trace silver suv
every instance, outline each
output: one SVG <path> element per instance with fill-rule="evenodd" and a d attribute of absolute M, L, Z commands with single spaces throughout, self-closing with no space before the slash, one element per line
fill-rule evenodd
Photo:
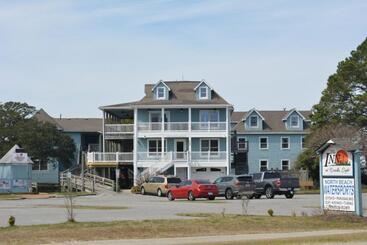
<path fill-rule="evenodd" d="M 219 194 L 219 196 L 223 196 L 227 199 L 232 199 L 236 197 L 246 196 L 251 199 L 255 191 L 255 187 L 252 176 L 250 175 L 228 175 L 230 176 L 226 176 L 220 177 L 214 181 L 214 184 L 216 184 L 218 188 Z"/>

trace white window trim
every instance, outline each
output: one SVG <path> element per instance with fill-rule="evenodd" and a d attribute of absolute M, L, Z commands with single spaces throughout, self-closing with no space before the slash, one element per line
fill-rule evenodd
<path fill-rule="evenodd" d="M 301 149 L 305 149 L 306 148 L 303 143 L 303 139 L 305 139 L 305 136 L 301 136 L 300 141 L 301 139 L 300 143 Z"/>
<path fill-rule="evenodd" d="M 261 163 L 262 161 L 266 161 L 267 165 L 266 166 L 267 170 L 269 170 L 269 163 L 268 159 L 259 159 L 259 171 L 261 172 L 262 171 L 261 168 Z"/>
<path fill-rule="evenodd" d="M 157 87 L 156 90 L 156 99 L 159 100 L 165 100 L 166 98 L 166 88 L 164 87 Z M 163 97 L 159 97 L 159 90 L 162 89 L 163 89 Z"/>
<path fill-rule="evenodd" d="M 207 86 L 203 86 L 199 88 L 199 99 L 209 99 L 209 88 Z M 201 96 L 201 90 L 204 89 L 206 90 L 206 96 L 204 97 Z"/>
<path fill-rule="evenodd" d="M 155 110 L 153 111 L 149 111 L 149 123 L 152 123 L 152 119 L 151 121 L 152 116 L 150 115 L 155 114 L 160 114 L 161 118 L 160 124 L 162 121 L 162 117 L 161 113 L 162 114 L 160 110 Z M 170 122 L 170 111 L 165 111 L 164 113 L 167 117 L 167 122 Z"/>
<path fill-rule="evenodd" d="M 209 116 L 211 112 L 215 111 L 216 113 L 217 111 L 217 121 L 210 121 L 210 116 L 209 117 L 209 121 L 207 122 L 212 122 L 219 123 L 220 121 L 220 111 L 218 110 L 212 109 L 214 110 L 199 110 L 199 122 L 204 123 L 206 122 L 202 121 L 201 120 L 202 116 L 201 115 L 202 113 L 207 112 L 208 112 L 208 114 Z"/>
<path fill-rule="evenodd" d="M 281 159 L 281 164 L 280 162 L 281 166 L 281 170 L 283 171 L 284 170 L 283 167 L 283 161 L 288 161 L 288 170 L 290 170 L 290 160 L 288 159 Z"/>
<path fill-rule="evenodd" d="M 154 141 L 159 142 L 157 141 L 161 141 L 161 139 L 157 139 L 153 138 L 151 139 L 147 139 L 147 154 L 149 158 L 153 158 L 159 154 L 157 153 L 161 153 L 161 151 L 158 151 L 158 144 L 157 147 L 157 151 L 155 152 L 150 152 L 149 149 L 149 142 Z M 167 152 L 168 147 L 167 144 L 167 139 L 164 139 L 165 143 L 164 144 L 164 152 Z M 154 153 L 154 155 L 152 155 L 149 153 Z"/>
<path fill-rule="evenodd" d="M 290 137 L 288 136 L 284 137 L 286 136 L 282 136 L 280 139 L 280 149 L 283 150 L 289 150 L 291 148 Z M 283 138 L 288 138 L 288 148 L 283 148 L 282 141 Z"/>
<path fill-rule="evenodd" d="M 300 122 L 300 117 L 297 115 L 291 115 L 290 118 L 290 127 L 293 128 L 299 128 Z M 297 117 L 297 125 L 295 126 L 292 125 L 292 118 L 295 118 L 293 117 Z"/>
<path fill-rule="evenodd" d="M 204 156 L 203 155 L 202 152 L 201 148 L 202 150 L 202 141 L 205 140 L 209 140 L 209 146 L 208 144 L 209 150 L 209 151 L 207 152 L 212 153 L 210 150 L 210 141 L 214 140 L 218 141 L 218 150 L 217 154 L 210 155 L 213 156 L 218 156 L 219 158 L 219 153 L 221 148 L 220 145 L 220 139 L 218 138 L 201 138 L 200 141 L 200 146 L 199 144 L 200 150 L 200 155 Z M 215 153 L 214 151 L 213 153 Z M 204 155 L 205 157 L 205 154 Z"/>
<path fill-rule="evenodd" d="M 268 150 L 269 148 L 269 141 L 268 137 L 262 136 L 260 136 L 259 139 L 259 149 L 262 150 Z M 267 147 L 265 148 L 261 148 L 261 140 L 262 138 L 266 138 L 267 140 Z"/>
<path fill-rule="evenodd" d="M 253 115 L 249 117 L 250 121 L 249 119 L 249 124 L 250 128 L 258 128 L 259 126 L 259 117 L 257 115 Z M 256 126 L 252 126 L 251 123 L 251 118 L 254 118 L 252 117 L 256 117 Z"/>

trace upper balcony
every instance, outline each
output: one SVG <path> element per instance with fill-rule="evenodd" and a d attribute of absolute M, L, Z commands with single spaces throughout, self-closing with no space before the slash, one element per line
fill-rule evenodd
<path fill-rule="evenodd" d="M 106 139 L 129 139 L 133 138 L 134 130 L 134 124 L 105 124 L 104 128 L 105 138 Z"/>
<path fill-rule="evenodd" d="M 227 129 L 227 123 L 225 122 L 190 122 L 192 123 L 186 122 L 167 122 L 162 124 L 161 122 L 139 122 L 138 125 L 138 131 L 141 132 L 157 132 L 168 131 L 173 132 L 171 131 L 186 132 L 192 131 L 211 132 L 226 131 Z"/>

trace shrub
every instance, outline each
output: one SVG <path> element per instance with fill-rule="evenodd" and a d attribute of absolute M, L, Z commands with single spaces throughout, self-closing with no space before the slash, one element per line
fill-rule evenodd
<path fill-rule="evenodd" d="M 267 209 L 269 210 L 267 212 L 269 216 L 273 217 L 274 213 L 275 212 L 271 209 Z"/>
<path fill-rule="evenodd" d="M 131 193 L 137 194 L 141 192 L 141 190 L 140 186 L 133 186 L 131 189 Z"/>
<path fill-rule="evenodd" d="M 15 224 L 15 217 L 14 216 L 10 216 L 8 220 L 9 227 L 10 226 L 14 226 Z"/>

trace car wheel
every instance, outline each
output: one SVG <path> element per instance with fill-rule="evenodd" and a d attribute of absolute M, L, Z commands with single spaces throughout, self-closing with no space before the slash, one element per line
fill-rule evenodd
<path fill-rule="evenodd" d="M 215 200 L 215 196 L 210 196 L 209 195 L 208 200 Z"/>
<path fill-rule="evenodd" d="M 195 200 L 195 197 L 192 191 L 189 191 L 188 194 L 188 200 L 193 201 Z"/>
<path fill-rule="evenodd" d="M 146 194 L 145 189 L 144 187 L 141 187 L 141 194 L 144 195 Z"/>
<path fill-rule="evenodd" d="M 175 200 L 175 199 L 171 191 L 169 193 L 168 191 L 167 197 L 169 201 L 171 201 Z"/>
<path fill-rule="evenodd" d="M 294 193 L 293 192 L 289 192 L 285 194 L 285 197 L 288 199 L 292 199 L 294 195 Z"/>
<path fill-rule="evenodd" d="M 157 195 L 158 197 L 162 197 L 162 193 L 161 189 L 158 189 L 157 191 Z"/>
<path fill-rule="evenodd" d="M 233 199 L 234 196 L 233 193 L 232 189 L 228 188 L 225 192 L 225 197 L 228 201 L 228 199 Z"/>
<path fill-rule="evenodd" d="M 274 192 L 272 188 L 273 187 L 268 186 L 265 191 L 265 194 L 267 199 L 271 199 L 274 198 Z"/>
<path fill-rule="evenodd" d="M 254 194 L 255 199 L 260 199 L 261 198 L 261 194 Z"/>

